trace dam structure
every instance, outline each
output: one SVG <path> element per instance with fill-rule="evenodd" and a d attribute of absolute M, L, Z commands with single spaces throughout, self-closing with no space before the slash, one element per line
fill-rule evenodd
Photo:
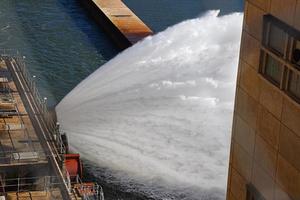
<path fill-rule="evenodd" d="M 125 49 L 131 46 L 139 41 L 144 38 L 153 34 L 152 30 L 137 16 L 120 0 L 80 0 L 82 4 L 86 7 L 88 11 L 107 33 L 113 40 L 121 49 Z"/>
<path fill-rule="evenodd" d="M 30 73 L 27 71 L 23 57 L 18 52 L 6 51 L 2 50 L 0 55 L 0 199 L 26 199 L 30 200 L 47 199 L 94 199 L 100 200 L 104 199 L 101 187 L 95 183 L 84 183 L 81 181 L 82 175 L 82 166 L 79 158 L 79 154 L 70 154 L 68 150 L 67 136 L 59 131 L 59 126 L 54 117 L 48 109 L 46 105 L 47 98 L 41 98 Z"/>

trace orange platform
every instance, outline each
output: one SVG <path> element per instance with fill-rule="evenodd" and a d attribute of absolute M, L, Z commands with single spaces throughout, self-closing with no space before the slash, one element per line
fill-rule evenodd
<path fill-rule="evenodd" d="M 153 34 L 152 30 L 139 18 L 120 0 L 81 0 L 81 2 L 85 4 L 89 11 L 94 17 L 101 25 L 108 34 L 121 48 L 126 48 L 134 44 L 144 38 L 148 36 Z"/>

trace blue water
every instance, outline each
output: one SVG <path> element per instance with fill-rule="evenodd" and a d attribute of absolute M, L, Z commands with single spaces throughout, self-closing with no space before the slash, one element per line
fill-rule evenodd
<path fill-rule="evenodd" d="M 162 31 L 168 27 L 178 23 L 184 20 L 189 19 L 195 18 L 199 16 L 205 12 L 209 10 L 216 10 L 220 9 L 220 14 L 222 15 L 227 14 L 233 12 L 243 12 L 243 0 L 145 0 L 141 1 L 137 0 L 124 0 L 125 3 L 148 25 L 156 32 Z"/>
<path fill-rule="evenodd" d="M 96 69 L 117 54 L 118 50 L 98 26 L 89 18 L 76 0 L 49 0 L 37 1 L 1 0 L 0 5 L 0 48 L 17 50 L 26 56 L 26 62 L 28 67 L 32 74 L 36 76 L 37 82 L 42 95 L 48 97 L 50 106 L 56 103 L 60 100 L 79 82 Z"/>

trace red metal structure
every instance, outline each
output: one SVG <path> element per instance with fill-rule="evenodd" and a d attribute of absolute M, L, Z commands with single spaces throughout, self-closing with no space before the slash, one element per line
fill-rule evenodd
<path fill-rule="evenodd" d="M 65 154 L 65 165 L 66 169 L 68 172 L 72 180 L 76 179 L 77 175 L 80 178 L 82 178 L 82 173 L 83 169 L 82 167 L 82 163 L 80 159 L 80 154 Z"/>

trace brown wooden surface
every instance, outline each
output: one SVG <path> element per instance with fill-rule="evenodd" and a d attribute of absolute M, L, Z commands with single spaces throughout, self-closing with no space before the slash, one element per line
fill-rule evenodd
<path fill-rule="evenodd" d="M 18 192 L 11 192 L 7 193 L 7 199 L 10 200 L 49 200 L 58 199 L 62 199 L 62 197 L 60 191 L 56 188 L 49 191 L 36 191 L 22 192 L 16 193 Z"/>
<path fill-rule="evenodd" d="M 4 60 L 0 60 L 0 76 L 8 78 L 8 83 L 2 84 L 0 87 L 5 87 L 10 89 L 10 93 L 14 103 L 6 104 L 0 104 L 1 109 L 11 108 L 17 111 L 14 115 L 7 117 L 0 115 L 0 167 L 5 167 L 21 165 L 26 165 L 42 163 L 47 163 L 47 160 L 32 123 L 29 117 L 16 86 L 8 69 Z M 14 153 L 20 153 L 21 156 L 25 152 L 35 152 L 39 155 L 37 159 L 17 159 L 17 160 L 13 158 Z M 2 95 L 5 93 L 0 92 Z"/>

